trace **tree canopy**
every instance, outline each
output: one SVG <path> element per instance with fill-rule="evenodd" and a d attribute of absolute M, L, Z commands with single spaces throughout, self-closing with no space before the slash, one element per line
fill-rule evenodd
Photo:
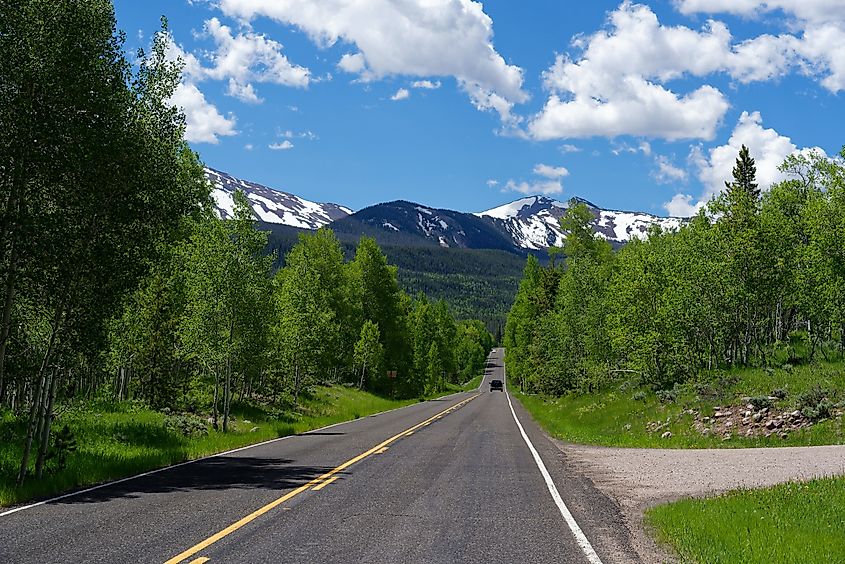
<path fill-rule="evenodd" d="M 583 228 L 590 211 L 575 205 L 561 221 L 568 234 L 563 246 L 566 262 L 543 267 L 529 258 L 514 304 L 509 314 L 504 337 L 509 372 L 527 389 L 555 394 L 570 390 L 588 391 L 623 375 L 660 389 L 695 378 L 699 373 L 730 367 L 812 360 L 816 355 L 845 354 L 845 311 L 842 306 L 845 289 L 845 213 L 845 149 L 838 160 L 812 154 L 790 156 L 780 168 L 793 178 L 779 183 L 761 195 L 757 185 L 754 160 L 743 146 L 725 191 L 675 233 L 652 229 L 645 240 L 634 240 L 614 254 L 603 240 Z"/>

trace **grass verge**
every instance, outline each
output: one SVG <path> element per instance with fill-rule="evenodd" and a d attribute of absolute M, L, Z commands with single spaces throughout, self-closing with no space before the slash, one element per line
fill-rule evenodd
<path fill-rule="evenodd" d="M 777 390 L 785 392 L 785 397 L 774 401 L 771 409 L 780 411 L 800 408 L 801 395 L 818 386 L 837 401 L 845 400 L 845 362 L 835 362 L 772 370 L 758 369 L 738 370 L 688 384 L 660 397 L 651 390 L 633 388 L 624 382 L 606 390 L 590 394 L 569 394 L 558 398 L 522 394 L 509 388 L 548 433 L 562 440 L 575 443 L 630 447 L 695 448 L 722 448 L 845 444 L 845 420 L 840 416 L 818 422 L 809 427 L 790 432 L 785 439 L 774 433 L 771 437 L 733 435 L 729 440 L 718 434 L 704 434 L 696 425 L 703 415 L 713 415 L 715 407 L 742 404 L 745 397 L 768 396 Z M 672 436 L 662 438 L 668 430 Z"/>
<path fill-rule="evenodd" d="M 420 399 L 392 400 L 344 386 L 317 387 L 313 395 L 303 399 L 298 410 L 272 414 L 258 408 L 242 406 L 233 410 L 229 433 L 209 429 L 207 434 L 188 437 L 166 425 L 168 418 L 165 414 L 130 402 L 100 405 L 84 409 L 72 408 L 60 409 L 54 429 L 67 425 L 76 437 L 77 449 L 69 455 L 64 469 L 52 471 L 41 480 L 31 478 L 21 487 L 14 486 L 22 451 L 23 423 L 7 415 L 0 417 L 0 507 L 46 497 L 77 488 L 104 482 L 280 437 L 294 434 L 416 403 Z M 457 392 L 451 389 L 439 395 Z"/>
<path fill-rule="evenodd" d="M 483 378 L 483 374 L 480 374 L 463 384 L 460 388 L 464 391 L 472 391 L 477 389 L 480 385 Z"/>
<path fill-rule="evenodd" d="M 646 520 L 655 530 L 660 540 L 671 545 L 685 561 L 717 564 L 738 562 L 767 564 L 782 563 L 824 564 L 845 561 L 845 477 L 785 484 L 761 490 L 740 490 L 709 499 L 685 500 L 653 508 L 646 513 Z"/>

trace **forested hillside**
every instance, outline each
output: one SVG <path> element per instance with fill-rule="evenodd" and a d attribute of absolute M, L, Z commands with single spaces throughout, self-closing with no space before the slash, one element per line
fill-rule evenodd
<path fill-rule="evenodd" d="M 562 221 L 568 233 L 564 243 L 565 263 L 544 267 L 529 257 L 514 305 L 509 313 L 505 336 L 509 374 L 523 389 L 557 395 L 569 390 L 591 391 L 622 379 L 660 391 L 738 366 L 778 367 L 842 357 L 845 352 L 845 182 L 845 149 L 837 160 L 813 154 L 790 156 L 781 166 L 791 177 L 762 194 L 755 182 L 755 163 L 744 146 L 724 192 L 688 224 L 667 233 L 654 228 L 646 241 L 633 241 L 616 252 L 588 228 L 590 213 L 583 207 L 570 208 Z M 832 392 L 819 390 L 817 408 L 829 409 Z"/>
<path fill-rule="evenodd" d="M 32 0 L 3 13 L 0 30 L 0 180 L 0 305 L 0 438 L 0 487 L 61 471 L 79 444 L 64 415 L 73 412 L 73 420 L 95 419 L 111 408 L 131 414 L 163 409 L 173 429 L 129 424 L 108 440 L 151 446 L 174 440 L 174 433 L 209 433 L 208 425 L 227 432 L 234 403 L 279 417 L 299 417 L 295 407 L 319 383 L 342 384 L 397 397 L 419 397 L 473 377 L 481 370 L 493 339 L 480 321 L 456 321 L 445 302 L 409 296 L 398 286 L 397 272 L 373 240 L 362 237 L 349 258 L 330 229 L 301 235 L 285 256 L 283 269 L 268 248 L 268 233 L 258 230 L 244 193 L 234 192 L 232 220 L 216 218 L 200 160 L 183 141 L 185 117 L 168 102 L 180 80 L 180 63 L 168 60 L 166 21 L 148 53 L 140 53 L 134 65 L 126 58 L 110 1 L 53 2 Z M 143 448 L 134 454 L 148 467 L 157 464 Z M 91 477 L 75 476 L 56 486 L 72 487 Z"/>
<path fill-rule="evenodd" d="M 481 319 L 492 333 L 502 330 L 516 291 L 524 263 L 524 256 L 500 250 L 447 248 L 419 244 L 419 240 L 406 235 L 374 230 L 366 232 L 373 234 L 390 262 L 398 267 L 398 280 L 401 288 L 413 296 L 421 292 L 433 300 L 445 300 L 458 319 Z M 285 256 L 303 231 L 292 227 L 261 223 L 260 229 L 269 231 L 269 250 L 275 254 L 277 267 L 283 266 Z M 342 245 L 344 256 L 352 258 L 361 233 L 335 233 Z"/>

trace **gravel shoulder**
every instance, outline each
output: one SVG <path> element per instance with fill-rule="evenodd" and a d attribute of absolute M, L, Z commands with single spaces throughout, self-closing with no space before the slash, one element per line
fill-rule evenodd
<path fill-rule="evenodd" d="M 784 482 L 845 474 L 845 445 L 805 447 L 727 449 L 650 449 L 605 447 L 569 444 L 552 439 L 564 455 L 567 465 L 593 482 L 596 487 L 619 504 L 631 534 L 635 549 L 645 562 L 672 562 L 673 558 L 659 547 L 644 529 L 643 516 L 645 510 L 655 505 L 687 497 L 702 497 L 740 488 L 761 488 Z"/>

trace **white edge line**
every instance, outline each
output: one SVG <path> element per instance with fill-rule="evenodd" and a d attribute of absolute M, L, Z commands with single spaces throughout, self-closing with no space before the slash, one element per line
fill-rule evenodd
<path fill-rule="evenodd" d="M 591 564 L 602 564 L 601 560 L 584 533 L 567 507 L 560 494 L 539 454 L 527 435 L 516 414 L 512 404 L 509 392 L 505 392 L 511 412 L 523 439 L 530 451 L 543 477 L 551 496 L 574 536 L 577 543 Z"/>
<path fill-rule="evenodd" d="M 135 475 L 103 483 L 81 490 L 72 492 L 30 504 L 0 512 L 0 517 L 4 517 L 15 513 L 71 497 L 88 493 L 92 491 L 126 482 L 183 466 L 261 446 L 298 436 L 300 436 L 365 419 L 363 418 L 339 422 L 296 434 L 292 434 L 230 450 L 206 456 L 159 468 Z M 382 415 L 417 405 L 420 403 L 414 403 L 369 415 L 366 418 Z M 467 392 L 458 392 L 442 397 L 444 398 Z"/>

